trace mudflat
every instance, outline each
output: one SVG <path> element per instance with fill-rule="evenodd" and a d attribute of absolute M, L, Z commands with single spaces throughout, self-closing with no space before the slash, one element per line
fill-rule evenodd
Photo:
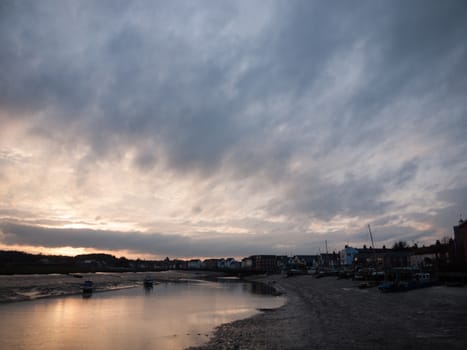
<path fill-rule="evenodd" d="M 142 284 L 145 276 L 149 276 L 156 282 L 175 282 L 184 280 L 214 278 L 218 276 L 223 276 L 222 273 L 203 271 L 163 271 L 161 272 L 129 272 L 123 273 L 119 272 L 113 273 L 108 272 L 104 273 L 60 274 L 51 274 L 11 275 L 0 275 L 0 303 L 5 302 L 11 302 L 29 300 L 40 298 L 61 296 L 81 293 L 84 281 L 88 279 L 94 281 L 94 290 L 98 292 L 135 287 Z"/>
<path fill-rule="evenodd" d="M 311 276 L 298 276 L 289 278 L 274 276 L 255 277 L 255 280 L 275 286 L 280 291 L 284 292 L 288 299 L 287 305 L 275 310 L 267 310 L 251 318 L 220 326 L 206 345 L 192 349 L 204 350 L 217 349 L 390 349 L 441 349 L 467 349 L 467 287 L 458 288 L 442 286 L 438 286 L 398 293 L 380 293 L 377 288 L 357 289 L 358 283 L 350 280 L 339 280 L 334 277 L 317 279 Z"/>

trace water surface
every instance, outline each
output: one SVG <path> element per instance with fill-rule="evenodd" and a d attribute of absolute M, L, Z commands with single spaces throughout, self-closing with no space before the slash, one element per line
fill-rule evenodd
<path fill-rule="evenodd" d="M 141 287 L 101 293 L 94 293 L 91 298 L 84 298 L 80 295 L 5 304 L 0 305 L 0 348 L 5 349 L 180 349 L 204 343 L 215 327 L 221 324 L 252 316 L 261 308 L 273 308 L 281 306 L 285 301 L 283 297 L 261 294 L 255 286 L 247 283 L 240 282 L 218 283 L 214 282 L 188 281 L 183 283 L 161 283 L 148 290 Z"/>

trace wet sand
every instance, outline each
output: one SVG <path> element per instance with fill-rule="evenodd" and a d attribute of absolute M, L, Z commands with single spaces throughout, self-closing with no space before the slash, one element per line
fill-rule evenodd
<path fill-rule="evenodd" d="M 286 294 L 289 303 L 279 309 L 266 311 L 251 318 L 220 326 L 206 345 L 192 349 L 204 350 L 219 349 L 402 349 L 413 349 L 419 347 L 425 349 L 467 349 L 467 288 L 456 288 L 439 286 L 399 293 L 380 293 L 376 288 L 366 289 L 357 289 L 358 283 L 348 280 L 338 280 L 334 277 L 317 279 L 311 276 L 300 276 L 288 278 L 280 276 L 255 277 L 255 280 L 270 284 Z"/>

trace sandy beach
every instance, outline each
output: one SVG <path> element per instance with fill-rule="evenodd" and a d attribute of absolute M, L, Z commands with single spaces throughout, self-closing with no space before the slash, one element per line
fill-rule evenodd
<path fill-rule="evenodd" d="M 419 347 L 425 349 L 465 349 L 467 345 L 467 288 L 456 288 L 440 286 L 400 293 L 381 294 L 376 288 L 366 289 L 357 289 L 357 283 L 349 280 L 338 280 L 334 277 L 317 279 L 311 276 L 300 276 L 289 278 L 281 276 L 255 277 L 255 280 L 272 285 L 287 295 L 288 303 L 277 310 L 268 310 L 249 319 L 242 320 L 220 326 L 206 345 L 192 349 L 203 350 L 222 349 L 409 349 Z"/>

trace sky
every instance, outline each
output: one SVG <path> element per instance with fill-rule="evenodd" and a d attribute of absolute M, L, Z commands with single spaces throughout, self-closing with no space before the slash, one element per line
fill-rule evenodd
<path fill-rule="evenodd" d="M 429 245 L 454 233 L 452 227 L 467 216 L 467 6 L 466 0 L 310 1 L 226 1 L 6 1 L 0 3 L 0 249 L 71 255 L 94 252 L 145 258 L 240 257 L 256 254 L 315 254 L 342 249 L 345 244 L 358 247 L 371 244 L 367 224 L 371 227 L 376 247 L 391 246 L 397 241 Z"/>

